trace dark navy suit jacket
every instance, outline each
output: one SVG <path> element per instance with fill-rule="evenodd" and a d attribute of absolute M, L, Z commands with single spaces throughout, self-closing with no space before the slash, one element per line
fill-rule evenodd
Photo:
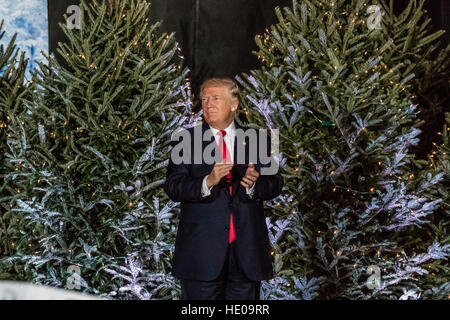
<path fill-rule="evenodd" d="M 237 140 L 235 136 L 234 151 L 234 165 L 232 171 L 232 196 L 229 192 L 229 186 L 224 178 L 216 185 L 212 187 L 210 195 L 202 198 L 201 193 L 203 178 L 212 171 L 214 164 L 193 164 L 193 151 L 190 165 L 183 163 L 175 165 L 171 158 L 167 170 L 164 189 L 170 199 L 176 202 L 181 202 L 180 219 L 176 239 L 172 273 L 176 278 L 207 281 L 214 280 L 219 276 L 225 261 L 228 243 L 230 216 L 232 211 L 236 235 L 236 247 L 241 267 L 248 278 L 253 281 L 267 280 L 273 278 L 273 258 L 270 253 L 271 249 L 263 208 L 263 200 L 269 200 L 278 196 L 283 186 L 283 181 L 279 171 L 273 175 L 260 175 L 257 179 L 252 199 L 246 193 L 246 188 L 239 184 L 247 169 L 249 160 L 248 153 L 248 137 L 245 142 L 245 164 L 237 164 Z M 260 167 L 267 167 L 271 164 L 262 164 L 258 156 L 257 162 L 253 161 L 256 170 L 261 174 Z M 213 136 L 210 141 L 202 141 L 202 151 L 209 144 L 215 140 Z M 209 125 L 203 120 L 202 127 L 202 133 L 209 129 Z M 270 154 L 270 139 L 266 136 L 267 145 L 268 155 Z M 236 129 L 249 129 L 238 125 L 235 120 Z M 193 127 L 188 129 L 193 138 Z"/>

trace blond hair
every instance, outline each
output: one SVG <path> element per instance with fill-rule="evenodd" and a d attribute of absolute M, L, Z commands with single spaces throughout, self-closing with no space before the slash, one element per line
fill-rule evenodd
<path fill-rule="evenodd" d="M 238 99 L 239 95 L 239 89 L 236 83 L 230 78 L 211 78 L 205 81 L 204 81 L 200 88 L 200 97 L 202 96 L 203 90 L 204 88 L 209 87 L 214 87 L 223 86 L 227 87 L 229 91 L 232 98 L 234 99 Z"/>

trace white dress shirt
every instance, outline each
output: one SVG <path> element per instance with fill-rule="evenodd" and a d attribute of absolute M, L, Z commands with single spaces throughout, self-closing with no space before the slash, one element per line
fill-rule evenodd
<path fill-rule="evenodd" d="M 224 137 L 225 143 L 229 152 L 231 157 L 233 158 L 234 152 L 235 125 L 234 119 L 229 126 L 225 128 L 226 134 Z M 207 185 L 206 180 L 209 175 L 204 177 L 202 187 L 202 198 L 210 195 L 212 187 L 208 189 Z M 215 138 L 217 145 L 219 145 L 221 135 L 217 133 L 221 131 L 210 126 L 210 128 Z M 256 183 L 255 182 L 251 188 L 246 187 L 246 192 L 249 197 L 252 198 L 254 193 L 254 188 Z"/>

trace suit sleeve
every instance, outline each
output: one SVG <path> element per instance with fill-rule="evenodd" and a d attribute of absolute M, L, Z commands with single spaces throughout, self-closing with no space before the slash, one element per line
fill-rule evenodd
<path fill-rule="evenodd" d="M 283 176 L 282 178 L 279 168 L 276 174 L 270 175 L 262 175 L 260 174 L 255 184 L 254 196 L 253 198 L 257 200 L 270 200 L 277 197 L 280 194 L 283 187 Z M 268 144 L 267 151 L 268 149 L 268 155 L 272 154 L 271 153 L 271 142 L 270 138 L 267 138 Z M 268 164 L 260 164 L 259 168 L 260 167 L 270 167 L 271 163 L 270 161 Z M 257 171 L 261 174 L 260 170 Z"/>
<path fill-rule="evenodd" d="M 202 185 L 204 177 L 193 178 L 190 173 L 191 169 L 190 170 L 191 164 L 187 164 L 183 163 L 177 165 L 173 163 L 172 159 L 170 156 L 168 167 L 167 166 L 166 178 L 164 186 L 164 190 L 168 196 L 172 201 L 179 202 L 200 201 L 202 198 Z"/>

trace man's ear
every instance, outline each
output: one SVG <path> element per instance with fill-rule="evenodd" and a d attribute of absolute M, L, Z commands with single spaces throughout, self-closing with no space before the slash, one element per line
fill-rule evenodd
<path fill-rule="evenodd" d="M 235 103 L 234 101 L 231 109 L 234 113 L 237 109 L 239 104 L 239 103 L 237 100 Z"/>

